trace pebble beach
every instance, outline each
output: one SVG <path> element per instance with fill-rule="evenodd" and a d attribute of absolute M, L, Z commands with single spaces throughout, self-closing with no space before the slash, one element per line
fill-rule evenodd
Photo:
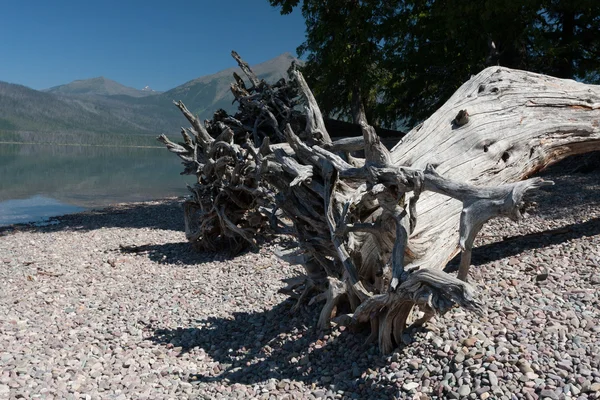
<path fill-rule="evenodd" d="M 195 250 L 185 239 L 180 198 L 123 205 L 56 218 L 47 226 L 17 225 L 0 229 L 0 399 L 453 399 L 600 399 L 600 169 L 577 172 L 576 164 L 560 163 L 540 175 L 557 183 L 526 197 L 531 203 L 521 223 L 499 218 L 488 223 L 477 238 L 469 281 L 475 286 L 487 311 L 482 318 L 456 308 L 420 329 L 403 335 L 404 344 L 392 354 L 380 355 L 376 344 L 364 344 L 369 332 L 337 327 L 326 333 L 315 330 L 321 304 L 306 305 L 291 314 L 294 300 L 278 292 L 287 280 L 302 273 L 302 267 L 284 262 L 275 253 L 294 248 L 294 242 L 286 237 L 270 240 L 258 250 L 232 257 L 224 253 L 205 253 Z"/>

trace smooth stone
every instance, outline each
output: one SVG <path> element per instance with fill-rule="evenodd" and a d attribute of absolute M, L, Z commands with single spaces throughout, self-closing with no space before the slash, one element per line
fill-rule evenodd
<path fill-rule="evenodd" d="M 488 371 L 488 378 L 492 387 L 494 386 L 498 386 L 498 379 L 497 375 L 493 372 L 492 371 Z"/>
<path fill-rule="evenodd" d="M 466 396 L 470 394 L 471 393 L 471 389 L 470 386 L 466 385 L 462 385 L 458 390 L 458 394 L 461 396 Z"/>
<path fill-rule="evenodd" d="M 596 382 L 597 383 L 593 383 L 590 387 L 590 390 L 593 392 L 600 392 L 600 383 Z"/>
<path fill-rule="evenodd" d="M 570 392 L 575 396 L 579 395 L 581 391 L 580 390 L 578 387 L 573 384 L 571 384 L 570 387 Z"/>
<path fill-rule="evenodd" d="M 540 392 L 540 397 L 543 398 L 549 398 L 553 400 L 559 400 L 559 396 L 553 390 L 545 389 Z"/>
<path fill-rule="evenodd" d="M 484 393 L 488 392 L 492 389 L 488 386 L 484 386 L 477 389 L 476 389 L 475 393 L 479 396 L 480 396 Z"/>
<path fill-rule="evenodd" d="M 534 380 L 540 377 L 535 373 L 533 372 L 528 372 L 524 375 L 530 380 Z"/>

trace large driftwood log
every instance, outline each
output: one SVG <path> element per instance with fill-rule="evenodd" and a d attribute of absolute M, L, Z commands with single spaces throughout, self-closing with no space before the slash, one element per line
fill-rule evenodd
<path fill-rule="evenodd" d="M 398 343 L 415 304 L 426 313 L 416 324 L 424 323 L 436 313 L 443 313 L 456 304 L 477 313 L 484 308 L 476 299 L 475 291 L 467 282 L 473 239 L 486 221 L 496 217 L 520 218 L 519 208 L 526 191 L 551 183 L 537 178 L 522 180 L 548 165 L 574 154 L 600 149 L 600 87 L 497 67 L 488 68 L 464 84 L 445 105 L 388 151 L 371 126 L 362 123 L 363 140 L 331 140 L 316 102 L 301 74 L 292 67 L 289 80 L 270 85 L 258 79 L 236 53 L 232 54 L 251 83 L 249 89 L 237 74 L 232 89 L 241 110 L 233 117 L 221 111 L 203 125 L 180 103 L 176 103 L 193 127 L 182 131 L 184 143 L 175 144 L 162 135 L 160 140 L 183 159 L 186 173 L 198 175 L 198 183 L 192 190 L 193 195 L 185 204 L 186 232 L 191 241 L 199 241 L 207 248 L 215 248 L 220 237 L 235 243 L 254 243 L 254 235 L 270 226 L 279 226 L 290 220 L 303 255 L 301 261 L 308 274 L 299 302 L 314 294 L 312 301 L 325 301 L 318 324 L 325 330 L 333 320 L 339 323 L 371 322 L 371 339 L 378 339 L 381 351 L 390 352 Z M 458 278 L 441 271 L 448 261 L 462 251 Z M 343 301 L 349 305 L 350 314 L 334 315 Z M 364 159 L 349 157 L 349 151 L 364 149 Z M 297 111 L 298 105 L 304 106 L 303 116 Z M 300 286 L 297 281 L 288 291 Z"/>
<path fill-rule="evenodd" d="M 392 151 L 393 164 L 424 168 L 429 164 L 434 165 L 439 173 L 447 178 L 480 186 L 499 185 L 524 179 L 544 168 L 569 156 L 600 149 L 600 87 L 507 68 L 490 67 L 470 79 L 438 110 L 425 122 L 411 131 Z M 417 212 L 422 216 L 410 242 L 419 253 L 419 265 L 438 268 L 458 253 L 456 219 L 461 211 L 461 204 L 453 199 L 434 193 L 424 193 L 417 205 Z M 469 116 L 468 124 L 458 127 L 451 121 L 461 109 L 467 109 Z M 435 221 L 435 225 L 426 222 Z"/>

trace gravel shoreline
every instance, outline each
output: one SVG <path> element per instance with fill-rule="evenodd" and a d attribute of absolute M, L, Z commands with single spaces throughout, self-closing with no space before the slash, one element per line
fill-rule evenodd
<path fill-rule="evenodd" d="M 124 205 L 57 218 L 57 224 L 42 227 L 18 226 L 0 229 L 0 399 L 27 398 L 54 399 L 205 399 L 224 398 L 293 399 L 340 398 L 373 399 L 403 398 L 410 399 L 600 399 L 600 211 L 600 170 L 562 175 L 563 163 L 543 174 L 558 184 L 529 197 L 537 204 L 520 224 L 498 219 L 486 225 L 478 238 L 470 281 L 478 288 L 488 314 L 480 319 L 457 308 L 417 332 L 405 336 L 406 345 L 390 356 L 379 355 L 375 345 L 363 345 L 368 333 L 336 328 L 326 334 L 314 331 L 320 305 L 306 306 L 294 314 L 289 314 L 294 301 L 276 291 L 285 285 L 284 280 L 302 272 L 274 256 L 277 248 L 294 246 L 283 238 L 267 243 L 256 253 L 250 252 L 230 259 L 226 254 L 197 253 L 186 243 L 178 198 Z"/>

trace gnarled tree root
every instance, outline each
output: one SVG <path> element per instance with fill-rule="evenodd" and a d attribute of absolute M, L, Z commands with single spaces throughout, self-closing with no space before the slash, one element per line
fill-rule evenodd
<path fill-rule="evenodd" d="M 440 315 L 445 313 L 455 304 L 477 314 L 483 314 L 483 305 L 475 298 L 474 290 L 469 284 L 439 270 L 429 269 L 422 269 L 410 273 L 407 279 L 393 292 L 373 296 L 362 303 L 354 312 L 354 319 L 360 322 L 378 320 L 377 331 L 380 350 L 384 353 L 388 353 L 401 343 L 401 338 L 406 326 L 406 322 L 415 304 L 424 307 Z"/>
<path fill-rule="evenodd" d="M 290 221 L 304 257 L 303 265 L 309 278 L 298 304 L 318 290 L 324 291 L 314 299 L 326 301 L 319 319 L 319 328 L 326 329 L 332 321 L 354 320 L 372 323 L 371 339 L 378 339 L 382 352 L 389 352 L 399 343 L 414 305 L 426 311 L 419 323 L 425 323 L 432 315 L 445 313 L 455 304 L 480 314 L 483 310 L 466 281 L 474 238 L 485 222 L 494 217 L 520 218 L 519 205 L 526 191 L 549 183 L 536 178 L 514 183 L 567 156 L 600 149 L 600 89 L 596 86 L 498 67 L 488 68 L 469 80 L 431 117 L 408 134 L 389 152 L 373 128 L 361 121 L 362 139 L 332 142 L 317 103 L 301 73 L 291 69 L 289 81 L 282 80 L 272 85 L 258 79 L 236 52 L 232 54 L 251 84 L 247 86 L 237 74 L 232 89 L 240 110 L 234 117 L 218 111 L 212 121 L 200 122 L 181 102 L 175 103 L 193 127 L 182 130 L 183 143 L 175 143 L 162 136 L 158 139 L 182 159 L 185 172 L 198 178 L 186 208 L 186 237 L 210 249 L 224 243 L 238 247 L 255 245 L 254 237 L 269 225 L 277 226 L 278 214 Z M 462 251 L 458 279 L 439 271 L 458 251 Z M 468 106 L 470 123 L 457 126 L 448 118 Z M 365 159 L 344 160 L 343 153 L 355 149 L 364 149 Z M 347 300 L 354 314 L 334 315 Z M 304 118 L 298 118 L 298 105 L 304 105 Z"/>

